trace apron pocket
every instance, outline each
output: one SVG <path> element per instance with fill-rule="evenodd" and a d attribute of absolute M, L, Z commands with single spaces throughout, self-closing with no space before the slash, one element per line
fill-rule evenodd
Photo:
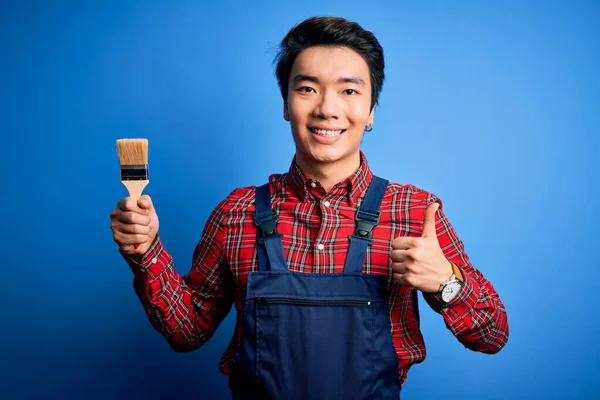
<path fill-rule="evenodd" d="M 256 299 L 256 365 L 259 385 L 267 389 L 275 398 L 296 399 L 368 399 L 372 392 L 376 373 L 372 363 L 375 341 L 377 305 L 372 301 L 348 299 L 290 298 L 271 298 L 264 297 Z"/>

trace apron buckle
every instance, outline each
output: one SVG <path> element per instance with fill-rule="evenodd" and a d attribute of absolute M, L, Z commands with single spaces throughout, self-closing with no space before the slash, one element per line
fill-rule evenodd
<path fill-rule="evenodd" d="M 369 212 L 359 209 L 357 212 L 355 220 L 356 220 L 356 228 L 354 234 L 349 238 L 354 238 L 367 241 L 369 245 L 373 243 L 372 235 L 372 231 L 379 222 L 381 214 L 381 211 L 373 212 Z"/>
<path fill-rule="evenodd" d="M 258 240 L 259 243 L 264 244 L 265 240 L 284 236 L 277 232 L 278 215 L 277 211 L 273 209 L 270 214 L 255 215 L 255 223 L 262 234 Z"/>

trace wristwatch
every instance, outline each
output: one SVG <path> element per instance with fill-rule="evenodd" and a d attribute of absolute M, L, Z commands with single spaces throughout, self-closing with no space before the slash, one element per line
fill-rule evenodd
<path fill-rule="evenodd" d="M 459 269 L 454 263 L 450 262 L 453 270 L 453 274 L 447 282 L 441 284 L 440 289 L 438 293 L 439 298 L 445 303 L 449 303 L 451 301 L 457 296 L 464 285 L 464 279 Z"/>

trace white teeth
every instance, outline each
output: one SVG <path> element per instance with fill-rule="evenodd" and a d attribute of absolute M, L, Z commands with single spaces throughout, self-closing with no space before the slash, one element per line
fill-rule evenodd
<path fill-rule="evenodd" d="M 329 137 L 333 137 L 338 135 L 342 133 L 344 131 L 342 130 L 332 130 L 316 129 L 312 128 L 311 131 L 319 135 Z"/>

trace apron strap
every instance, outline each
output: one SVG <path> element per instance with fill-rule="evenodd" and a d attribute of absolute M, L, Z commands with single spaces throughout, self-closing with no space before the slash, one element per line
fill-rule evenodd
<path fill-rule="evenodd" d="M 356 214 L 356 224 L 355 233 L 350 238 L 350 243 L 344 268 L 344 273 L 362 273 L 362 269 L 365 259 L 368 246 L 373 243 L 372 235 L 372 231 L 379 222 L 380 216 L 380 205 L 388 185 L 388 181 L 374 175 L 362 203 Z"/>
<path fill-rule="evenodd" d="M 272 209 L 269 185 L 268 183 L 256 188 L 256 201 L 255 199 L 256 209 L 254 219 L 257 230 L 257 246 L 259 266 L 259 271 L 287 271 L 287 266 L 282 243 L 282 235 L 277 232 L 278 215 L 276 210 Z"/>

